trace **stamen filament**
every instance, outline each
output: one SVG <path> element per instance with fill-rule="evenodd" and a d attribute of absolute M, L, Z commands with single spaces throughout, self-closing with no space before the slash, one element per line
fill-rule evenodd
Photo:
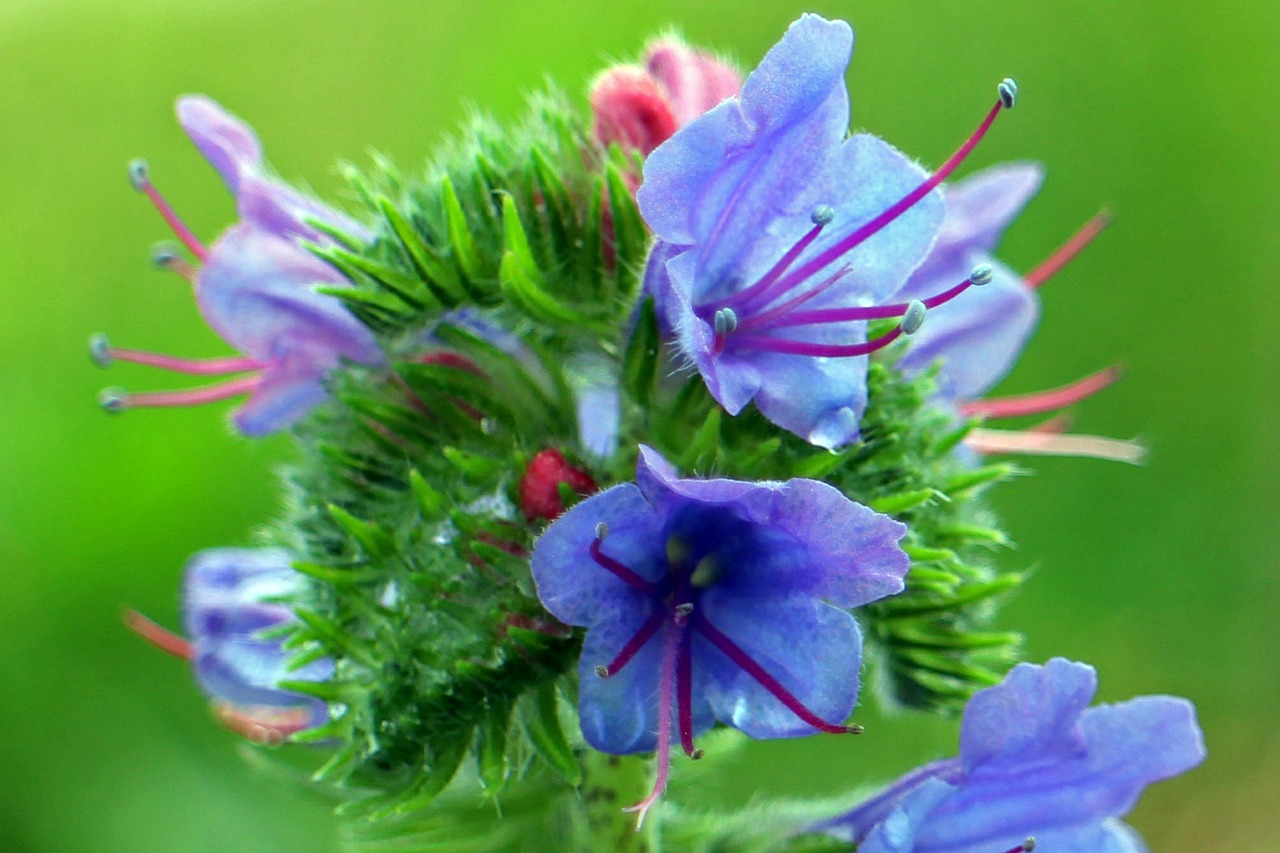
<path fill-rule="evenodd" d="M 149 352 L 112 347 L 103 336 L 95 336 L 91 341 L 90 349 L 94 360 L 99 366 L 107 367 L 113 360 L 146 365 L 190 375 L 221 375 L 260 370 L 265 367 L 264 363 L 248 357 L 230 357 L 206 359 L 187 359 Z"/>
<path fill-rule="evenodd" d="M 967 157 L 985 135 L 997 116 L 1006 106 L 1002 84 L 1001 97 L 988 113 L 977 129 L 962 145 L 938 170 L 884 211 L 788 274 L 780 285 L 782 290 L 787 290 L 817 273 L 861 244 L 898 218 L 944 181 Z"/>
<path fill-rule="evenodd" d="M 655 610 L 647 619 L 610 663 L 604 666 L 596 666 L 595 671 L 599 677 L 607 678 L 617 674 L 645 646 L 665 620 L 665 613 L 661 610 Z"/>
<path fill-rule="evenodd" d="M 129 609 L 122 615 L 125 626 L 157 649 L 178 658 L 189 661 L 194 658 L 194 651 L 191 642 L 185 638 L 164 628 L 157 623 L 135 610 Z"/>
<path fill-rule="evenodd" d="M 702 752 L 695 747 L 693 742 L 691 657 L 691 633 L 686 630 L 681 630 L 676 680 L 677 686 L 677 705 L 679 734 L 682 748 L 686 755 L 694 759 L 702 757 Z"/>
<path fill-rule="evenodd" d="M 739 328 L 751 328 L 767 323 L 769 328 L 778 328 L 902 317 L 911 303 L 896 303 L 881 306 L 822 309 L 805 312 L 791 312 L 777 322 L 766 322 L 781 314 L 775 309 L 742 322 Z M 932 309 L 950 301 L 974 285 L 973 277 L 968 277 L 960 283 L 941 293 L 921 301 L 926 309 Z"/>
<path fill-rule="evenodd" d="M 661 586 L 644 578 L 616 560 L 602 553 L 600 549 L 601 538 L 593 539 L 589 548 L 590 555 L 596 564 L 609 571 L 633 589 L 646 595 L 656 597 L 661 595 Z"/>
<path fill-rule="evenodd" d="M 1104 230 L 1110 222 L 1112 217 L 1109 211 L 1103 210 L 1092 218 L 1078 231 L 1039 265 L 1024 276 L 1027 286 L 1033 289 L 1038 288 L 1070 262 Z"/>
<path fill-rule="evenodd" d="M 1065 435 L 1042 431 L 1016 431 L 976 428 L 968 433 L 964 440 L 965 445 L 982 454 L 1017 453 L 1043 455 L 1088 457 L 1139 465 L 1145 458 L 1146 448 L 1136 442 L 1089 435 Z"/>
<path fill-rule="evenodd" d="M 886 334 L 861 344 L 825 344 L 776 338 L 765 335 L 734 335 L 733 341 L 742 346 L 759 350 L 816 357 L 853 357 L 866 355 L 879 350 L 893 343 L 905 332 L 900 324 Z"/>
<path fill-rule="evenodd" d="M 673 629 L 667 631 L 663 648 L 659 688 L 658 726 L 656 750 L 657 770 L 654 786 L 649 795 L 641 802 L 623 809 L 627 813 L 638 812 L 637 831 L 642 827 L 647 812 L 658 800 L 665 790 L 669 777 L 671 736 L 672 684 L 675 679 L 675 666 L 680 638 L 686 632 Z"/>
<path fill-rule="evenodd" d="M 697 629 L 735 664 L 755 680 L 801 720 L 807 724 L 821 731 L 834 734 L 861 733 L 861 727 L 833 724 L 822 720 L 757 663 L 753 658 L 707 621 L 699 612 L 694 614 L 693 627 Z"/>
<path fill-rule="evenodd" d="M 203 404 L 229 398 L 253 391 L 262 381 L 261 375 L 256 374 L 209 386 L 181 391 L 171 391 L 130 393 L 117 389 L 108 389 L 99 396 L 102 407 L 112 412 L 130 408 L 153 407 L 173 407 Z"/>
<path fill-rule="evenodd" d="M 198 272 L 197 267 L 178 254 L 178 250 L 169 244 L 161 244 L 152 251 L 152 262 L 156 267 L 177 273 L 190 283 L 194 284 Z"/>
<path fill-rule="evenodd" d="M 1112 366 L 1059 388 L 1027 394 L 972 401 L 960 404 L 961 413 L 971 417 L 1004 418 L 1050 412 L 1084 400 L 1115 383 L 1121 377 L 1120 367 Z"/>
<path fill-rule="evenodd" d="M 180 241 L 199 259 L 203 261 L 207 255 L 207 249 L 185 224 L 150 181 L 146 161 L 134 160 L 130 165 L 130 179 L 134 188 L 146 195 Z"/>
<path fill-rule="evenodd" d="M 765 294 L 771 287 L 817 237 L 833 217 L 825 213 L 831 209 L 827 208 L 821 212 L 825 215 L 820 216 L 815 211 L 814 226 L 794 244 L 764 276 L 752 285 L 716 304 L 716 308 L 727 307 L 732 308 L 741 306 L 749 302 L 758 300 L 765 304 L 773 298 L 764 299 Z"/>
<path fill-rule="evenodd" d="M 1028 837 L 1023 843 L 1005 852 L 1006 853 L 1030 853 L 1030 851 L 1034 851 L 1036 847 L 1036 843 L 1034 837 Z"/>
<path fill-rule="evenodd" d="M 785 324 L 771 322 L 777 318 L 795 314 L 794 309 L 816 297 L 853 269 L 846 265 L 825 279 L 814 288 L 790 299 L 779 305 L 749 317 L 738 324 L 737 328 L 746 331 L 754 328 L 771 327 L 777 327 Z"/>

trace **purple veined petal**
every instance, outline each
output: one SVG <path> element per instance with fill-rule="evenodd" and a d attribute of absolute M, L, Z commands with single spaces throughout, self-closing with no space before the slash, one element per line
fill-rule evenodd
<path fill-rule="evenodd" d="M 703 616 L 819 718 L 835 725 L 843 724 L 852 711 L 858 694 L 862 636 L 852 615 L 804 596 L 771 599 L 763 596 L 738 596 L 717 587 L 707 591 L 700 601 Z M 695 659 L 711 672 L 704 701 L 709 703 L 717 719 L 757 739 L 804 736 L 816 732 L 750 675 L 694 630 Z"/>
<path fill-rule="evenodd" d="M 818 166 L 820 155 L 843 136 L 848 122 L 848 105 L 843 76 L 852 47 L 852 33 L 847 24 L 806 15 L 792 25 L 744 84 L 741 99 L 726 101 L 689 124 L 651 154 L 645 165 L 645 181 L 636 195 L 644 218 L 661 241 L 681 244 L 716 243 L 726 258 L 747 243 L 746 234 L 758 235 L 778 195 L 790 199 L 805 182 L 809 165 Z M 770 156 L 772 151 L 782 148 L 790 153 Z"/>
<path fill-rule="evenodd" d="M 231 192 L 237 194 L 245 177 L 259 174 L 262 167 L 262 149 L 257 137 L 249 126 L 228 112 L 212 99 L 202 95 L 185 95 L 176 101 L 176 112 L 180 125 L 200 152 L 222 177 Z"/>
<path fill-rule="evenodd" d="M 968 290 L 952 301 L 930 312 L 921 328 L 911 337 L 908 349 L 897 365 L 907 373 L 920 372 L 940 360 L 939 395 L 947 401 L 979 399 L 998 383 L 1012 368 L 1038 322 L 1040 311 L 1039 299 L 1018 275 L 1004 265 L 981 256 L 969 255 L 955 266 L 949 275 L 935 278 L 938 287 L 945 281 L 961 281 L 977 263 L 985 261 L 991 264 L 995 274 L 989 284 Z M 913 294 L 902 298 L 917 298 Z"/>
<path fill-rule="evenodd" d="M 233 412 L 232 421 L 237 431 L 242 435 L 253 438 L 266 436 L 295 424 L 330 396 L 321 375 L 316 374 L 316 366 L 306 360 L 294 359 L 274 362 L 264 372 L 261 381 L 251 393 L 249 399 Z"/>
<path fill-rule="evenodd" d="M 1045 169 L 1040 163 L 1027 161 L 1002 163 L 985 169 L 945 187 L 943 193 L 947 208 L 947 217 L 938 238 L 939 248 L 962 247 L 967 251 L 993 252 L 1003 233 L 1044 183 Z"/>
<path fill-rule="evenodd" d="M 329 354 L 328 363 L 318 368 L 332 366 L 340 356 L 362 363 L 380 363 L 382 353 L 371 333 L 333 296 L 314 292 L 318 284 L 348 286 L 348 282 L 336 270 L 292 242 L 243 223 L 232 227 L 214 244 L 196 282 L 197 299 L 206 321 L 229 343 L 243 353 L 267 362 L 304 347 Z"/>
<path fill-rule="evenodd" d="M 330 237 L 312 226 L 308 220 L 314 220 L 337 229 L 356 240 L 367 242 L 373 239 L 373 231 L 367 226 L 277 179 L 260 174 L 253 174 L 242 181 L 237 195 L 237 211 L 241 219 L 275 235 L 295 240 L 304 240 L 324 246 L 334 242 Z"/>
<path fill-rule="evenodd" d="M 633 484 L 620 484 L 590 497 L 574 506 L 552 524 L 534 544 L 531 567 L 540 600 L 550 613 L 566 624 L 590 627 L 617 621 L 646 608 L 648 600 L 594 560 L 590 552 L 599 524 L 607 526 L 607 535 L 600 546 L 601 552 L 653 584 L 665 580 L 666 569 L 663 552 L 654 550 L 654 543 L 662 541 L 662 520 Z"/>

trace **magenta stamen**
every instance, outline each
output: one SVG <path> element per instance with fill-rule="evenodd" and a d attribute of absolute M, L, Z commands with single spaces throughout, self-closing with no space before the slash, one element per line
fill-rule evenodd
<path fill-rule="evenodd" d="M 130 609 L 123 614 L 123 620 L 126 627 L 156 648 L 175 657 L 189 661 L 194 658 L 194 651 L 190 641 L 164 628 L 137 611 Z"/>
<path fill-rule="evenodd" d="M 173 407 L 203 404 L 225 399 L 253 391 L 262 381 L 262 376 L 255 374 L 215 385 L 181 391 L 147 392 L 133 394 L 114 390 L 105 391 L 101 397 L 101 404 L 110 411 L 115 411 L 130 408 L 153 407 Z"/>
<path fill-rule="evenodd" d="M 601 538 L 594 538 L 589 548 L 590 557 L 600 566 L 613 574 L 629 586 L 637 591 L 650 596 L 659 596 L 661 592 L 660 586 L 644 578 L 614 559 L 603 554 L 600 549 Z"/>
<path fill-rule="evenodd" d="M 1050 412 L 1084 400 L 1115 383 L 1120 378 L 1120 369 L 1114 366 L 1102 370 L 1062 387 L 1029 394 L 973 401 L 961 404 L 960 411 L 969 417 L 1005 418 Z"/>
<path fill-rule="evenodd" d="M 187 359 L 143 351 L 107 347 L 102 351 L 108 359 L 146 365 L 191 375 L 221 375 L 260 370 L 265 367 L 264 363 L 248 357 L 232 357 L 205 359 Z"/>
<path fill-rule="evenodd" d="M 703 617 L 695 615 L 694 627 L 698 630 L 735 664 L 755 680 L 801 720 L 820 731 L 836 734 L 861 733 L 861 727 L 841 725 L 826 722 L 815 714 L 728 637 L 713 626 Z"/>
<path fill-rule="evenodd" d="M 812 289 L 792 298 L 781 304 L 760 313 L 747 318 L 739 323 L 738 329 L 749 331 L 754 328 L 776 327 L 787 324 L 771 322 L 780 317 L 786 317 L 789 313 L 793 316 L 797 313 L 794 309 L 820 295 L 831 285 L 850 272 L 852 268 L 846 265 Z M 890 314 L 885 316 L 898 316 Z"/>
<path fill-rule="evenodd" d="M 605 666 L 596 666 L 595 671 L 598 676 L 606 678 L 617 674 L 645 646 L 665 620 L 665 612 L 656 609 L 647 619 L 610 663 Z"/>
<path fill-rule="evenodd" d="M 805 312 L 791 312 L 777 322 L 768 323 L 770 328 L 777 328 L 893 318 L 903 316 L 910 303 L 896 303 L 882 306 L 823 309 Z M 952 300 L 973 285 L 971 277 L 943 292 L 921 301 L 926 309 L 932 309 Z M 767 317 L 771 319 L 779 314 L 776 309 L 742 322 L 738 328 L 750 328 L 758 325 Z"/>
<path fill-rule="evenodd" d="M 1038 266 L 1024 276 L 1027 286 L 1033 289 L 1038 288 L 1070 262 L 1104 230 L 1111 221 L 1111 215 L 1109 211 L 1104 210 L 1092 218 L 1078 231 Z"/>
<path fill-rule="evenodd" d="M 848 345 L 815 343 L 775 338 L 765 335 L 735 335 L 734 340 L 738 345 L 759 350 L 816 357 L 852 357 L 866 355 L 879 350 L 891 344 L 903 334 L 903 328 L 899 325 L 886 334 L 865 343 Z"/>
<path fill-rule="evenodd" d="M 810 244 L 811 244 L 831 220 L 827 217 L 824 221 L 818 222 L 790 248 L 760 280 L 740 292 L 731 295 L 721 302 L 716 303 L 715 307 L 739 307 L 748 302 L 759 299 L 765 304 L 772 299 L 772 294 L 767 300 L 763 296 Z"/>
<path fill-rule="evenodd" d="M 1030 853 L 1030 851 L 1034 851 L 1036 847 L 1036 843 L 1033 837 L 1028 837 L 1023 843 L 1005 852 L 1006 853 Z"/>
<path fill-rule="evenodd" d="M 977 129 L 955 153 L 932 175 L 880 214 L 788 274 L 780 284 L 780 289 L 784 291 L 807 279 L 861 244 L 898 218 L 944 181 L 966 158 L 982 139 L 1002 109 L 1006 108 L 1002 97 L 991 109 Z"/>
<path fill-rule="evenodd" d="M 684 753 L 692 758 L 700 758 L 702 754 L 693 744 L 691 656 L 691 635 L 687 630 L 681 630 L 676 679 L 677 687 L 677 702 L 678 724 L 681 745 Z"/>
<path fill-rule="evenodd" d="M 669 776 L 671 735 L 672 683 L 675 679 L 675 662 L 678 655 L 678 644 L 684 631 L 668 630 L 663 647 L 659 689 L 658 729 L 657 733 L 656 756 L 658 764 L 654 787 L 646 798 L 637 804 L 623 809 L 627 813 L 638 812 L 637 831 L 641 828 L 648 810 L 658 801 L 665 789 Z"/>
<path fill-rule="evenodd" d="M 1024 454 L 1087 457 L 1139 465 L 1146 456 L 1146 449 L 1136 442 L 1089 435 L 1058 434 L 1041 430 L 1015 431 L 975 428 L 968 433 L 963 443 L 980 454 L 1020 453 Z"/>
<path fill-rule="evenodd" d="M 193 232 L 189 229 L 150 181 L 145 162 L 136 160 L 130 166 L 130 178 L 134 187 L 146 195 L 180 241 L 201 261 L 207 257 L 207 250 Z"/>

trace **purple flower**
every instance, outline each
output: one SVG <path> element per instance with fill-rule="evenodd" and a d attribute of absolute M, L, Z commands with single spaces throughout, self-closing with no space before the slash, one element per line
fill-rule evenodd
<path fill-rule="evenodd" d="M 151 183 L 144 163 L 136 161 L 130 170 L 134 186 L 148 196 L 198 262 L 195 266 L 171 251 L 157 255 L 158 262 L 192 280 L 199 309 L 211 327 L 242 355 L 238 357 L 196 360 L 112 347 L 103 336 L 96 336 L 90 346 L 96 361 L 104 367 L 113 360 L 130 361 L 195 375 L 249 374 L 217 385 L 184 391 L 131 394 L 116 390 L 104 391 L 103 404 L 110 410 L 144 406 L 192 405 L 249 393 L 249 399 L 233 415 L 234 426 L 245 436 L 261 436 L 292 425 L 327 397 L 324 376 L 343 359 L 369 364 L 382 362 L 382 352 L 368 330 L 333 296 L 317 293 L 316 286 L 349 286 L 343 275 L 305 249 L 303 241 L 330 246 L 334 241 L 310 223 L 311 219 L 363 240 L 371 236 L 367 228 L 268 175 L 258 141 L 251 129 L 204 96 L 185 96 L 176 103 L 179 121 L 198 149 L 218 171 L 236 198 L 239 220 L 207 248 L 190 232 Z"/>
<path fill-rule="evenodd" d="M 1037 849 L 1065 853 L 1137 853 L 1146 849 L 1135 833 L 1117 819 L 1128 813 L 1146 786 L 1186 771 L 1203 761 L 1205 750 L 1193 707 L 1186 699 L 1164 696 L 1139 697 L 1119 704 L 1088 708 L 1096 690 L 1096 671 L 1090 666 L 1056 658 L 1043 665 L 1019 664 L 1000 685 L 975 694 L 966 708 L 961 726 L 960 757 L 932 763 L 912 772 L 850 812 L 814 829 L 852 840 L 860 853 L 999 853 L 1023 849 L 1024 839 L 1034 838 Z"/>
<path fill-rule="evenodd" d="M 858 693 L 861 641 L 857 623 L 846 610 L 900 591 L 909 561 L 897 544 L 906 526 L 851 501 L 830 486 L 811 480 L 754 483 L 719 479 L 683 479 L 652 449 L 641 447 L 635 484 L 621 484 L 581 502 L 559 518 L 535 543 L 531 565 L 542 604 L 562 622 L 588 628 L 580 663 L 580 718 L 585 740 L 598 750 L 618 754 L 657 750 L 661 773 L 649 806 L 663 786 L 672 726 L 687 754 L 696 755 L 692 739 L 718 721 L 756 738 L 793 737 L 821 731 L 844 732 Z"/>
<path fill-rule="evenodd" d="M 847 135 L 849 108 L 844 76 L 853 45 L 849 25 L 806 14 L 795 22 L 744 83 L 740 98 L 729 99 L 678 131 L 646 159 L 644 183 L 637 196 L 642 214 L 657 238 L 647 266 L 645 287 L 654 298 L 662 326 L 701 374 L 714 398 L 733 415 L 752 401 L 769 420 L 819 446 L 836 447 L 855 439 L 866 401 L 865 356 L 918 327 L 925 309 L 942 305 L 975 283 L 964 275 L 922 303 L 883 304 L 927 255 L 943 217 L 943 203 L 934 189 L 959 164 L 987 130 L 1001 108 L 1011 106 L 1016 89 L 1011 80 L 1000 84 L 1000 98 L 972 137 L 932 177 L 881 140 L 866 134 Z M 902 318 L 896 329 L 872 341 L 865 340 L 868 319 Z"/>
<path fill-rule="evenodd" d="M 291 568 L 291 554 L 279 549 L 218 548 L 200 552 L 187 563 L 183 595 L 184 625 L 190 640 L 191 656 L 197 682 L 212 701 L 221 718 L 234 729 L 259 738 L 275 739 L 326 723 L 329 711 L 323 701 L 279 688 L 281 680 L 322 682 L 331 678 L 335 670 L 331 659 L 314 660 L 293 671 L 287 663 L 296 653 L 283 648 L 280 639 L 263 637 L 261 633 L 296 621 L 293 612 L 283 600 L 297 593 L 303 577 Z"/>

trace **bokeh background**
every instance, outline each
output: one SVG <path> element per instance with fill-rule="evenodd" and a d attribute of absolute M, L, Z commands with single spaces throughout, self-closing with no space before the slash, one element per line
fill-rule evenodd
<path fill-rule="evenodd" d="M 278 171 L 329 197 L 341 191 L 335 161 L 365 162 L 374 148 L 411 169 L 474 103 L 508 119 L 547 75 L 581 100 L 587 81 L 608 59 L 634 56 L 648 35 L 671 25 L 751 66 L 803 8 L 850 19 L 859 34 L 851 75 L 855 122 L 936 166 L 975 124 L 1000 76 L 1016 75 L 1023 94 L 966 169 L 1016 157 L 1046 162 L 1049 183 L 1007 237 L 1002 256 L 1026 270 L 1106 202 L 1118 213 L 1114 227 L 1045 290 L 1042 328 L 1002 390 L 1023 391 L 1058 384 L 1118 360 L 1129 368 L 1125 382 L 1077 410 L 1080 430 L 1145 439 L 1153 450 L 1145 467 L 1051 458 L 993 496 L 1020 548 L 1003 556 L 1009 568 L 1038 567 L 1035 579 L 1007 609 L 1004 624 L 1029 631 L 1028 658 L 1065 655 L 1097 665 L 1106 701 L 1157 691 L 1189 696 L 1198 704 L 1211 756 L 1198 772 L 1153 788 L 1132 817 L 1156 851 L 1273 851 L 1280 835 L 1280 635 L 1277 631 L 1278 365 L 1280 230 L 1280 6 L 1268 3 L 1123 0 L 914 2 L 571 2 L 301 0 L 6 0 L 0 7 L 0 799 L 0 849 L 11 851 L 322 851 L 335 849 L 333 825 L 322 800 L 245 763 L 234 737 L 215 726 L 182 665 L 153 651 L 120 628 L 124 604 L 176 625 L 178 574 L 187 555 L 206 546 L 243 543 L 278 507 L 272 470 L 292 452 L 285 439 L 251 442 L 229 435 L 224 407 L 105 416 L 94 404 L 100 386 L 156 387 L 165 377 L 121 365 L 105 375 L 88 362 L 85 339 L 102 329 L 118 344 L 198 356 L 226 352 L 198 319 L 184 283 L 148 267 L 148 245 L 167 234 L 124 178 L 128 158 L 147 155 L 158 182 L 199 233 L 210 237 L 231 220 L 232 202 L 171 120 L 175 94 L 206 91 L 255 125 Z M 898 772 L 955 748 L 952 724 L 912 716 L 867 720 L 867 737 L 763 744 L 702 795 L 729 803 L 761 791 L 811 795 Z"/>

